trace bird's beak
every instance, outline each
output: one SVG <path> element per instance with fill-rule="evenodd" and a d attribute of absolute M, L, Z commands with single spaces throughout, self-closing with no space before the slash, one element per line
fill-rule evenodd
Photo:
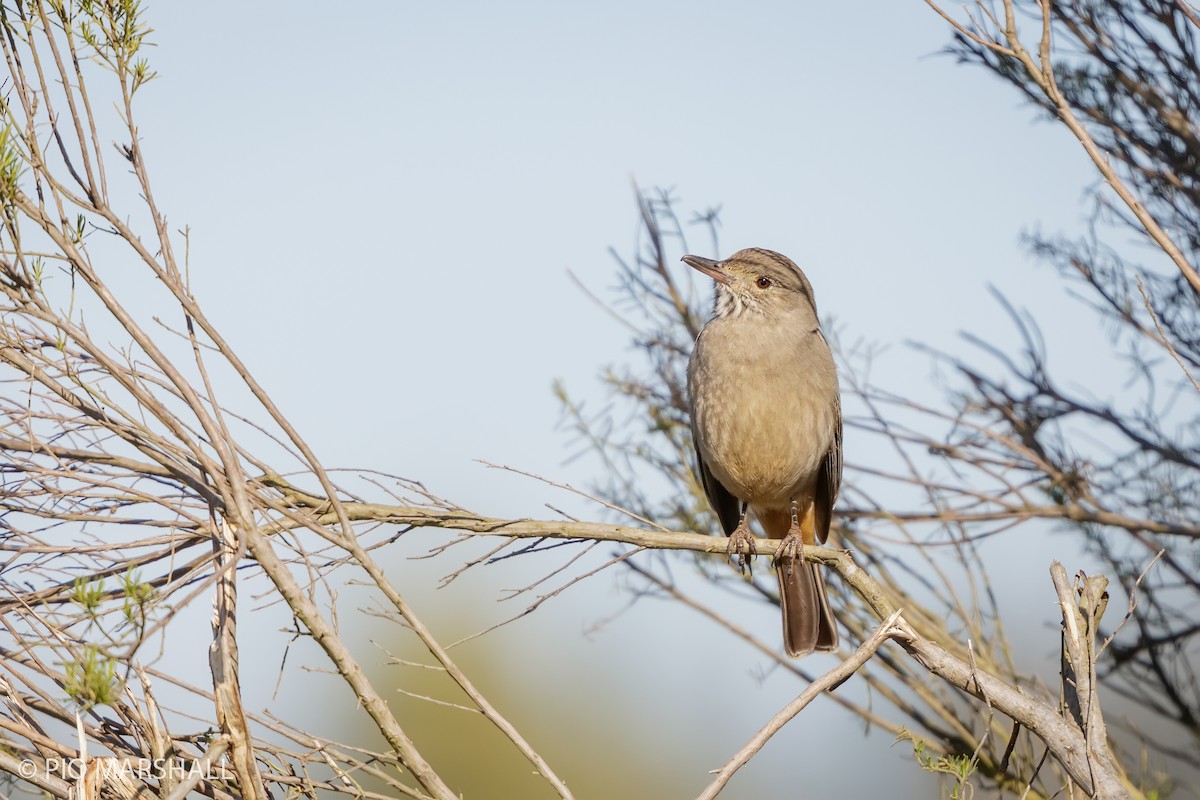
<path fill-rule="evenodd" d="M 724 271 L 721 267 L 721 262 L 705 258 L 692 255 L 684 255 L 681 260 L 689 265 L 719 282 L 728 285 L 731 280 L 729 274 Z"/>

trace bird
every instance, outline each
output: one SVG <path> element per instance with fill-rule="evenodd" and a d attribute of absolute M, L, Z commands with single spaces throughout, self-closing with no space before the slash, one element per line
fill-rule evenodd
<path fill-rule="evenodd" d="M 729 540 L 727 554 L 745 568 L 747 556 L 755 555 L 754 538 L 749 529 L 749 515 L 752 511 L 769 539 L 782 539 L 773 560 L 779 584 L 785 650 L 790 657 L 837 650 L 839 638 L 818 564 L 802 560 L 803 546 L 826 542 L 842 478 L 842 418 L 838 377 L 831 349 L 821 330 L 811 283 L 795 262 L 772 250 L 748 247 L 721 261 L 688 254 L 681 260 L 715 281 L 713 314 L 698 335 L 688 363 L 687 380 L 692 433 L 701 485 Z"/>

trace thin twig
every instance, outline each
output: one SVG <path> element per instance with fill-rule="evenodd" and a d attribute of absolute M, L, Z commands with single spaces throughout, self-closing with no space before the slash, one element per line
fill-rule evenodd
<path fill-rule="evenodd" d="M 869 659 L 884 642 L 896 633 L 895 626 L 901 618 L 902 611 L 898 609 L 889 616 L 862 645 L 843 662 L 814 681 L 798 696 L 777 713 L 717 772 L 717 776 L 699 796 L 697 800 L 712 800 L 722 791 L 735 772 L 745 765 L 766 743 L 776 733 L 821 693 L 844 682 Z"/>

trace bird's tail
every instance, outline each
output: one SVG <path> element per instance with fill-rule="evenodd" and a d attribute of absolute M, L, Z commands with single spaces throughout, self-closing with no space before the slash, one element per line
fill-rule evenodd
<path fill-rule="evenodd" d="M 836 625 L 830 609 L 819 564 L 786 558 L 775 566 L 779 581 L 785 649 L 790 657 L 799 657 L 815 651 L 828 652 L 837 649 L 839 640 Z"/>

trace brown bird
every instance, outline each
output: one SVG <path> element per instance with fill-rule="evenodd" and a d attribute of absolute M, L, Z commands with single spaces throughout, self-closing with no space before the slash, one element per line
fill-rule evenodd
<path fill-rule="evenodd" d="M 831 350 L 820 329 L 812 287 L 803 272 L 788 258 L 767 249 L 749 248 L 720 261 L 688 255 L 681 260 L 715 280 L 714 314 L 697 338 L 687 369 L 692 431 L 704 492 L 730 538 L 728 552 L 742 564 L 755 550 L 747 513 L 752 510 L 769 538 L 783 540 L 773 558 L 780 588 L 785 648 L 791 657 L 837 649 L 838 635 L 818 565 L 797 559 L 804 546 L 826 541 L 842 475 L 842 423 L 838 382 Z"/>

